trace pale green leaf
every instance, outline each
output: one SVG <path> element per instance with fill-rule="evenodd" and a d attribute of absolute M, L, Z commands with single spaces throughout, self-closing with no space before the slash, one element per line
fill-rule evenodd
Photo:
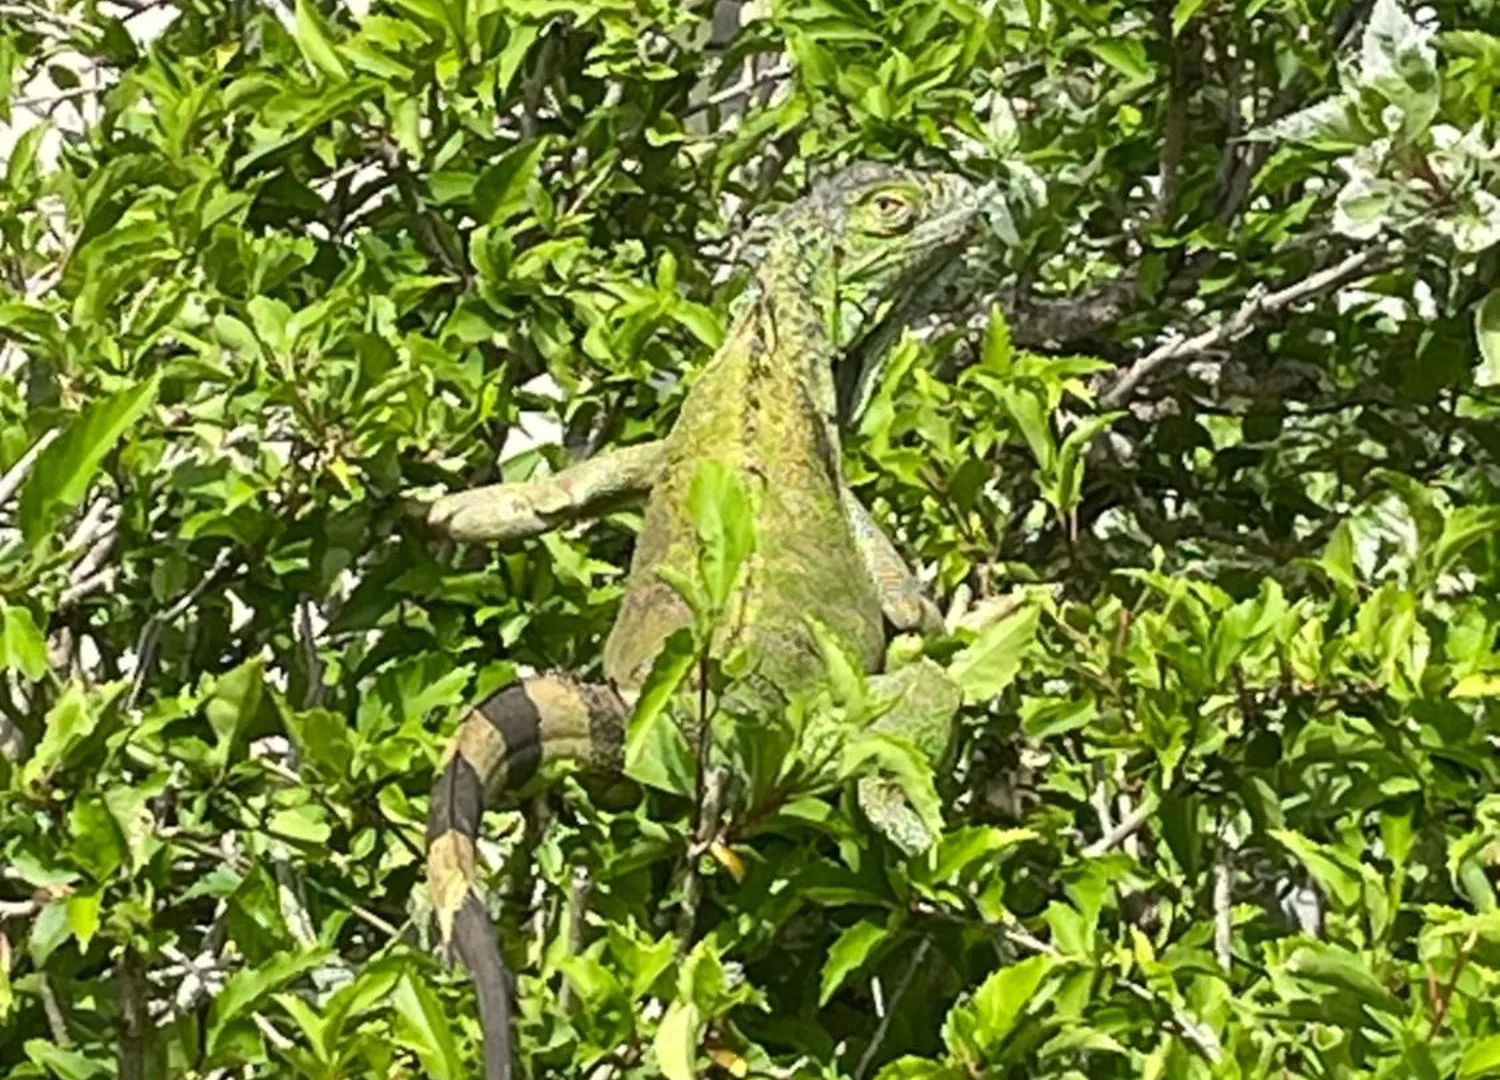
<path fill-rule="evenodd" d="M 296 0 L 295 15 L 295 33 L 297 45 L 309 67 L 316 73 L 320 73 L 333 81 L 345 81 L 349 75 L 339 57 L 330 27 L 312 0 Z"/>
<path fill-rule="evenodd" d="M 429 1076 L 436 1080 L 467 1080 L 468 1074 L 457 1051 L 457 1044 L 445 1010 L 437 997 L 424 981 L 413 974 L 407 974 L 401 978 L 395 989 L 392 1001 L 403 1022 L 402 1029 L 407 1041 L 419 1056 Z"/>
<path fill-rule="evenodd" d="M 160 379 L 153 377 L 115 394 L 98 400 L 73 422 L 62 436 L 48 446 L 38 457 L 35 468 L 22 493 L 20 508 L 20 523 L 28 544 L 35 546 L 62 514 L 78 504 L 87 492 L 106 456 L 156 401 Z"/>
<path fill-rule="evenodd" d="M 966 701 L 977 703 L 989 701 L 1009 686 L 1019 672 L 1022 660 L 1033 644 L 1039 624 L 1040 610 L 1036 605 L 1027 605 L 991 625 L 973 642 L 953 657 L 948 667 L 948 675 L 962 690 Z"/>
<path fill-rule="evenodd" d="M 676 1001 L 669 1005 L 658 1029 L 653 1043 L 661 1073 L 669 1080 L 693 1080 L 696 1076 L 696 1059 L 701 1027 L 700 1015 L 696 1006 L 686 1002 Z"/>
<path fill-rule="evenodd" d="M 1465 1049 L 1460 1063 L 1458 1075 L 1461 1080 L 1500 1075 L 1500 1034 L 1487 1036 L 1474 1042 Z"/>
<path fill-rule="evenodd" d="M 892 928 L 867 920 L 862 920 L 845 929 L 830 947 L 822 971 L 819 1005 L 825 1005 L 848 976 L 865 964 L 875 950 L 891 936 Z"/>

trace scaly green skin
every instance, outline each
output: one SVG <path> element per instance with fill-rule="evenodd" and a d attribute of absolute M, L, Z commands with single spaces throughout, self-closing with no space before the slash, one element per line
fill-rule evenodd
<path fill-rule="evenodd" d="M 843 484 L 836 422 L 834 363 L 860 336 L 891 316 L 965 237 L 980 206 L 980 194 L 960 178 L 863 165 L 818 188 L 775 221 L 753 285 L 738 303 L 729 337 L 692 387 L 668 439 L 602 456 L 537 483 L 501 485 L 446 497 L 427 510 L 428 520 L 460 540 L 511 540 L 595 514 L 630 495 L 647 494 L 647 506 L 623 602 L 603 655 L 608 686 L 588 686 L 559 675 L 537 676 L 500 692 L 474 710 L 459 731 L 434 791 L 429 824 L 429 886 L 442 929 L 476 979 L 485 1034 L 487 1080 L 507 1080 L 511 1076 L 508 1001 L 498 943 L 476 885 L 473 842 L 489 788 L 522 786 L 549 759 L 571 759 L 618 771 L 628 708 L 668 636 L 693 622 L 692 612 L 662 573 L 690 579 L 698 559 L 698 532 L 688 508 L 693 477 L 709 461 L 738 477 L 754 508 L 756 545 L 736 590 L 716 647 L 746 648 L 755 659 L 754 684 L 786 696 L 821 682 L 825 668 L 808 616 L 832 630 L 868 673 L 880 669 L 887 621 L 900 630 L 932 627 L 937 618 L 897 553 Z M 899 703 L 877 726 L 906 736 L 932 757 L 941 753 L 959 696 L 931 663 L 902 669 L 882 680 Z M 909 850 L 926 843 L 925 832 L 890 787 L 871 780 L 860 786 L 861 804 L 888 836 Z"/>

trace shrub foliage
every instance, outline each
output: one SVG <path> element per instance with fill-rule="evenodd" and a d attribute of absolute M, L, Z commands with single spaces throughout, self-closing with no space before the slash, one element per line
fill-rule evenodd
<path fill-rule="evenodd" d="M 1391 0 L 718 0 L 295 0 L 0 0 L 0 367 L 0 743 L 0 1061 L 14 1078 L 466 1078 L 478 1068 L 477 1022 L 467 983 L 436 956 L 421 875 L 426 794 L 441 747 L 465 705 L 529 667 L 595 672 L 639 516 L 631 511 L 499 551 L 437 542 L 405 513 L 411 494 L 522 477 L 667 430 L 686 379 L 711 353 L 768 213 L 842 163 L 866 157 L 958 169 L 1006 195 L 933 319 L 900 341 L 847 437 L 847 473 L 943 603 L 970 692 L 957 759 L 934 774 L 908 759 L 849 761 L 840 773 L 892 767 L 944 825 L 932 854 L 902 857 L 801 756 L 796 714 L 715 729 L 711 776 L 730 775 L 714 835 L 695 832 L 698 767 L 670 726 L 650 729 L 634 792 L 597 792 L 574 777 L 489 821 L 484 857 L 518 991 L 520 1055 L 528 1076 L 925 1078 L 1481 1077 L 1500 1074 L 1497 739 L 1500 309 L 1500 15 L 1492 0 L 1443 0 L 1416 13 Z M 845 679 L 807 709 L 857 719 L 860 688 Z"/>

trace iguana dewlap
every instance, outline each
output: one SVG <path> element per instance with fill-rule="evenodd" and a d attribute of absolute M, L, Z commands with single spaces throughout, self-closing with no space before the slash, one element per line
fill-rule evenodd
<path fill-rule="evenodd" d="M 824 668 L 808 616 L 830 628 L 870 673 L 883 661 L 886 622 L 902 630 L 929 626 L 933 612 L 892 545 L 843 483 L 835 418 L 834 361 L 881 320 L 904 315 L 902 304 L 964 242 L 981 206 L 980 192 L 957 176 L 863 164 L 822 185 L 778 216 L 751 288 L 738 300 L 729 336 L 691 388 L 668 438 L 585 461 L 551 478 L 454 494 L 433 504 L 428 519 L 461 540 L 511 540 L 596 514 L 624 497 L 646 494 L 646 510 L 622 604 L 604 651 L 605 685 L 587 685 L 563 675 L 535 676 L 499 692 L 470 713 L 450 747 L 432 797 L 428 828 L 429 886 L 445 940 L 451 940 L 476 982 L 485 1037 L 486 1080 L 511 1077 L 509 999 L 497 936 L 477 890 L 474 841 L 489 793 L 522 786 L 547 759 L 578 760 L 602 770 L 620 770 L 628 708 L 668 635 L 693 622 L 689 607 L 659 573 L 664 567 L 688 573 L 696 563 L 698 538 L 687 504 L 692 477 L 711 460 L 737 475 L 755 513 L 756 548 L 741 577 L 722 636 L 754 657 L 756 682 L 789 694 L 821 680 Z M 939 689 L 914 695 L 922 725 L 956 705 Z"/>

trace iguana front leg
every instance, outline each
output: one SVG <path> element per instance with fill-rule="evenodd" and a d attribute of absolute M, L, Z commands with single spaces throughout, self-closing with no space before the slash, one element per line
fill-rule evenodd
<path fill-rule="evenodd" d="M 845 486 L 842 490 L 842 499 L 866 573 L 877 589 L 884 617 L 899 631 L 919 631 L 926 636 L 943 631 L 943 621 L 938 609 L 924 593 L 920 584 L 890 539 L 853 492 Z"/>
<path fill-rule="evenodd" d="M 872 677 L 869 686 L 877 697 L 891 700 L 890 709 L 874 724 L 874 731 L 902 738 L 937 768 L 951 749 L 955 717 L 963 699 L 958 687 L 935 661 L 924 657 L 915 662 Z M 894 545 L 859 499 L 845 486 L 841 495 L 867 575 L 875 583 L 885 618 L 899 631 L 918 631 L 926 637 L 943 631 L 943 619 Z M 889 776 L 865 776 L 857 784 L 857 797 L 862 810 L 875 827 L 909 856 L 927 849 L 937 838 L 908 802 L 899 784 Z"/>
<path fill-rule="evenodd" d="M 513 541 L 537 535 L 567 523 L 596 517 L 623 500 L 644 495 L 656 483 L 667 457 L 667 440 L 658 440 L 605 453 L 578 463 L 554 475 L 533 480 L 491 485 L 443 496 L 424 508 L 425 521 L 452 537 L 464 541 Z"/>

